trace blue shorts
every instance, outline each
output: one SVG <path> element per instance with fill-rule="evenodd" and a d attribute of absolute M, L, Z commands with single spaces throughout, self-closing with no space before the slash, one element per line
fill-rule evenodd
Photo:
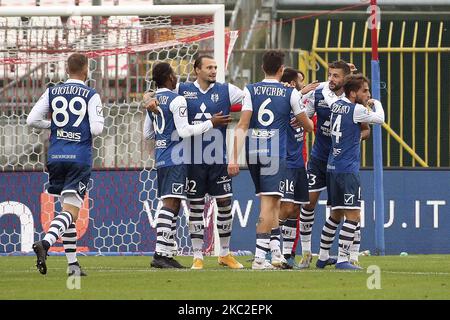
<path fill-rule="evenodd" d="M 329 198 L 332 209 L 360 209 L 361 205 L 361 198 L 360 179 L 359 174 L 349 173 L 341 173 L 329 172 Z"/>
<path fill-rule="evenodd" d="M 282 197 L 284 194 L 286 175 L 286 163 L 284 159 L 280 159 L 278 165 L 271 168 L 270 169 L 270 165 L 254 164 L 248 164 L 248 168 L 250 172 L 253 182 L 255 186 L 255 192 L 257 196 L 262 195 L 276 195 Z"/>
<path fill-rule="evenodd" d="M 327 161 L 323 161 L 313 157 L 311 157 L 307 164 L 308 182 L 309 192 L 318 192 L 327 189 Z"/>
<path fill-rule="evenodd" d="M 206 194 L 216 198 L 226 198 L 232 196 L 232 182 L 231 178 L 228 174 L 226 164 L 213 164 L 209 165 L 201 164 L 187 164 L 187 171 L 188 182 L 187 189 L 187 197 L 192 200 L 204 198 Z"/>
<path fill-rule="evenodd" d="M 49 183 L 47 187 L 47 193 L 55 195 L 61 195 L 67 193 L 75 193 L 79 200 L 83 202 L 85 194 L 88 189 L 91 173 L 91 166 L 86 164 L 75 162 L 62 162 L 55 162 L 47 163 L 47 168 L 49 175 Z"/>
<path fill-rule="evenodd" d="M 283 197 L 280 201 L 287 202 L 292 202 L 296 204 L 309 204 L 308 180 L 307 177 L 306 170 L 303 166 L 302 168 L 286 168 L 286 180 L 285 189 Z"/>
<path fill-rule="evenodd" d="M 186 180 L 187 170 L 186 165 L 182 164 L 182 165 L 169 166 L 160 168 L 157 169 L 158 199 L 170 198 L 177 198 L 186 199 Z"/>

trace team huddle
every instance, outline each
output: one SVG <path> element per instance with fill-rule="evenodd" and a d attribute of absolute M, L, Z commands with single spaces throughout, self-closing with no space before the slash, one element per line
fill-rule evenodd
<path fill-rule="evenodd" d="M 156 223 L 156 246 L 151 266 L 157 268 L 185 268 L 174 257 L 176 226 L 182 200 L 186 200 L 189 211 L 189 231 L 194 255 L 191 269 L 203 269 L 204 210 L 206 194 L 214 198 L 217 205 L 217 227 L 220 244 L 218 263 L 233 269 L 242 269 L 243 265 L 230 254 L 233 217 L 231 213 L 232 201 L 232 177 L 238 175 L 241 165 L 238 160 L 243 152 L 257 195 L 260 199 L 260 213 L 256 230 L 256 246 L 252 269 L 308 269 L 312 261 L 311 238 L 315 207 L 321 192 L 326 189 L 331 213 L 322 229 L 319 258 L 316 262 L 317 269 L 335 264 L 338 269 L 361 270 L 358 261 L 360 234 L 359 226 L 361 193 L 359 176 L 360 156 L 360 142 L 370 135 L 369 123 L 384 123 L 384 112 L 380 102 L 370 98 L 369 81 L 362 74 L 352 74 L 352 65 L 340 60 L 329 65 L 327 82 L 304 85 L 304 76 L 300 71 L 284 67 L 284 54 L 278 51 L 268 51 L 263 55 L 262 68 L 266 77 L 260 82 L 249 84 L 242 90 L 231 84 L 216 82 L 217 64 L 212 56 L 199 56 L 194 64 L 196 82 L 177 83 L 177 78 L 169 63 L 160 62 L 153 66 L 152 76 L 157 88 L 155 95 L 145 95 L 143 105 L 147 109 L 144 126 L 144 138 L 154 140 L 158 193 L 162 206 L 158 213 Z M 44 238 L 32 245 L 37 257 L 37 268 L 43 274 L 47 273 L 46 258 L 49 249 L 61 236 L 69 265 L 69 273 L 85 275 L 76 258 L 76 233 L 75 224 L 89 181 L 92 165 L 92 137 L 102 133 L 104 122 L 100 97 L 95 91 L 84 84 L 87 76 L 87 58 L 80 54 L 72 54 L 68 60 L 69 79 L 64 83 L 47 90 L 33 108 L 27 120 L 28 124 L 34 127 L 51 129 L 48 160 L 49 184 L 47 192 L 59 196 L 63 207 L 62 212 L 54 218 Z M 242 105 L 239 122 L 235 128 L 232 148 L 227 148 L 226 139 L 232 105 Z M 305 133 L 314 131 L 314 123 L 311 119 L 315 114 L 317 118 L 314 144 L 306 168 L 302 152 Z M 343 222 L 339 235 L 339 253 L 337 259 L 329 256 L 338 225 Z M 299 263 L 295 262 L 296 240 L 299 231 L 303 258 Z M 49 112 L 52 120 L 45 120 Z"/>

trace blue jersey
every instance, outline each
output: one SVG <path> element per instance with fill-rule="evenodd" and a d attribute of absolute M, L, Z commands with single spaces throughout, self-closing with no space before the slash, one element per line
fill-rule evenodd
<path fill-rule="evenodd" d="M 206 92 L 202 92 L 194 83 L 180 83 L 178 91 L 180 95 L 184 96 L 187 102 L 188 118 L 189 124 L 193 125 L 204 122 L 212 118 L 214 114 L 221 112 L 225 115 L 229 115 L 231 105 L 228 84 L 216 83 Z M 211 156 L 215 163 L 219 163 L 223 164 L 227 163 L 226 156 L 226 127 L 221 126 L 215 130 L 210 130 L 203 134 L 192 137 L 191 144 L 191 163 L 200 164 L 205 164 L 205 159 L 207 164 L 212 164 L 210 160 L 204 158 L 204 152 L 207 147 L 207 156 Z"/>
<path fill-rule="evenodd" d="M 82 163 L 92 165 L 92 138 L 88 113 L 89 100 L 96 94 L 95 90 L 81 83 L 68 82 L 48 89 L 51 118 L 51 127 L 50 144 L 48 152 L 48 163 L 61 161 Z"/>
<path fill-rule="evenodd" d="M 149 111 L 148 112 L 150 119 L 153 123 L 155 134 L 155 167 L 159 168 L 176 165 L 181 163 L 175 163 L 172 155 L 173 149 L 182 141 L 177 132 L 172 111 L 170 109 L 171 102 L 180 95 L 168 90 L 166 91 L 156 92 L 156 97 L 159 103 L 160 114 L 155 114 Z"/>
<path fill-rule="evenodd" d="M 263 158 L 271 158 L 278 157 L 285 160 L 287 155 L 286 148 L 287 138 L 291 109 L 291 96 L 293 92 L 293 88 L 284 87 L 280 82 L 266 82 L 265 81 L 247 85 L 247 89 L 250 94 L 251 102 L 253 111 L 249 127 L 249 137 L 246 142 L 247 155 L 251 160 L 256 154 L 258 163 Z"/>
<path fill-rule="evenodd" d="M 311 155 L 315 158 L 323 161 L 327 161 L 330 151 L 331 147 L 330 126 L 330 108 L 326 102 L 323 93 L 323 89 L 326 84 L 320 85 L 314 92 L 314 108 L 317 115 L 317 119 L 315 136 L 315 140 L 311 151 Z"/>
<path fill-rule="evenodd" d="M 287 131 L 287 142 L 286 146 L 287 150 L 287 156 L 286 160 L 287 168 L 302 168 L 305 166 L 303 156 L 302 150 L 303 152 L 304 136 L 304 131 L 303 127 L 297 128 L 299 129 L 295 129 L 289 124 Z M 291 121 L 293 117 L 293 115 L 291 112 Z"/>
<path fill-rule="evenodd" d="M 358 173 L 360 166 L 360 139 L 361 131 L 360 124 L 354 122 L 354 114 L 356 105 L 347 100 L 339 100 L 331 105 L 331 121 L 332 151 L 329 156 L 327 170 L 338 173 Z"/>

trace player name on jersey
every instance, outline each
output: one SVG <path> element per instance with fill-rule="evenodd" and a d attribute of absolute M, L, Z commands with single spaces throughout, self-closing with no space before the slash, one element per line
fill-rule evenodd
<path fill-rule="evenodd" d="M 80 87 L 82 86 L 76 85 L 66 85 L 62 86 L 57 86 L 53 88 L 50 90 L 52 95 L 68 95 L 66 94 L 81 96 L 86 98 L 88 97 L 91 90 Z"/>
<path fill-rule="evenodd" d="M 254 86 L 253 89 L 255 95 L 265 95 L 269 96 L 286 97 L 287 90 L 285 89 L 287 88 L 282 88 L 264 85 L 260 86 Z"/>

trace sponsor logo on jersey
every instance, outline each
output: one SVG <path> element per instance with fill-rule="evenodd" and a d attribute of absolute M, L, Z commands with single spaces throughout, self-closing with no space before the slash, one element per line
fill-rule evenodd
<path fill-rule="evenodd" d="M 225 192 L 229 193 L 231 190 L 231 184 L 229 183 L 225 183 L 223 186 Z"/>
<path fill-rule="evenodd" d="M 184 188 L 184 184 L 177 183 L 173 183 L 172 186 L 172 194 L 181 195 L 183 194 Z"/>
<path fill-rule="evenodd" d="M 353 205 L 354 201 L 354 195 L 352 194 L 344 194 L 344 203 L 347 205 Z"/>
<path fill-rule="evenodd" d="M 295 138 L 297 142 L 302 142 L 304 139 L 304 133 L 302 129 L 303 128 L 299 128 L 295 129 L 297 133 L 294 134 L 294 138 Z"/>
<path fill-rule="evenodd" d="M 156 140 L 155 146 L 157 147 L 155 148 L 166 148 L 167 144 L 166 140 Z"/>
<path fill-rule="evenodd" d="M 179 110 L 179 116 L 182 117 L 187 117 L 187 107 L 180 107 Z"/>
<path fill-rule="evenodd" d="M 186 99 L 198 99 L 197 94 L 197 92 L 184 91 L 183 94 L 183 95 L 185 98 Z"/>
<path fill-rule="evenodd" d="M 331 136 L 331 131 L 330 126 L 331 122 L 328 120 L 326 120 L 320 127 L 322 135 L 327 136 Z"/>
<path fill-rule="evenodd" d="M 221 176 L 217 182 L 219 184 L 226 183 L 231 181 L 231 178 L 228 176 Z"/>
<path fill-rule="evenodd" d="M 68 131 L 65 131 L 65 130 L 61 128 L 57 130 L 57 134 L 56 138 L 58 139 L 72 141 L 77 142 L 81 141 L 81 133 L 77 133 Z"/>
<path fill-rule="evenodd" d="M 96 109 L 97 115 L 103 117 L 103 107 L 100 105 L 96 107 Z"/>
<path fill-rule="evenodd" d="M 194 118 L 194 119 L 199 120 L 197 119 L 202 119 L 203 117 L 207 119 L 211 119 L 212 117 L 213 116 L 209 113 L 207 113 L 205 112 L 207 108 L 205 104 L 203 102 L 200 107 L 201 112 L 196 114 Z"/>
<path fill-rule="evenodd" d="M 317 107 L 329 108 L 329 106 L 326 101 L 327 100 L 322 99 L 320 100 L 319 100 L 317 105 L 319 106 Z"/>
<path fill-rule="evenodd" d="M 340 148 L 333 148 L 333 156 L 337 156 L 341 153 L 342 149 Z"/>
<path fill-rule="evenodd" d="M 215 103 L 217 103 L 219 100 L 219 94 L 215 93 L 211 95 L 211 100 Z"/>
<path fill-rule="evenodd" d="M 256 138 L 272 138 L 274 135 L 275 137 L 276 132 L 275 130 L 259 129 L 252 129 L 252 136 Z"/>
<path fill-rule="evenodd" d="M 279 191 L 283 193 L 285 188 L 285 183 L 284 181 L 280 181 L 279 186 Z"/>

